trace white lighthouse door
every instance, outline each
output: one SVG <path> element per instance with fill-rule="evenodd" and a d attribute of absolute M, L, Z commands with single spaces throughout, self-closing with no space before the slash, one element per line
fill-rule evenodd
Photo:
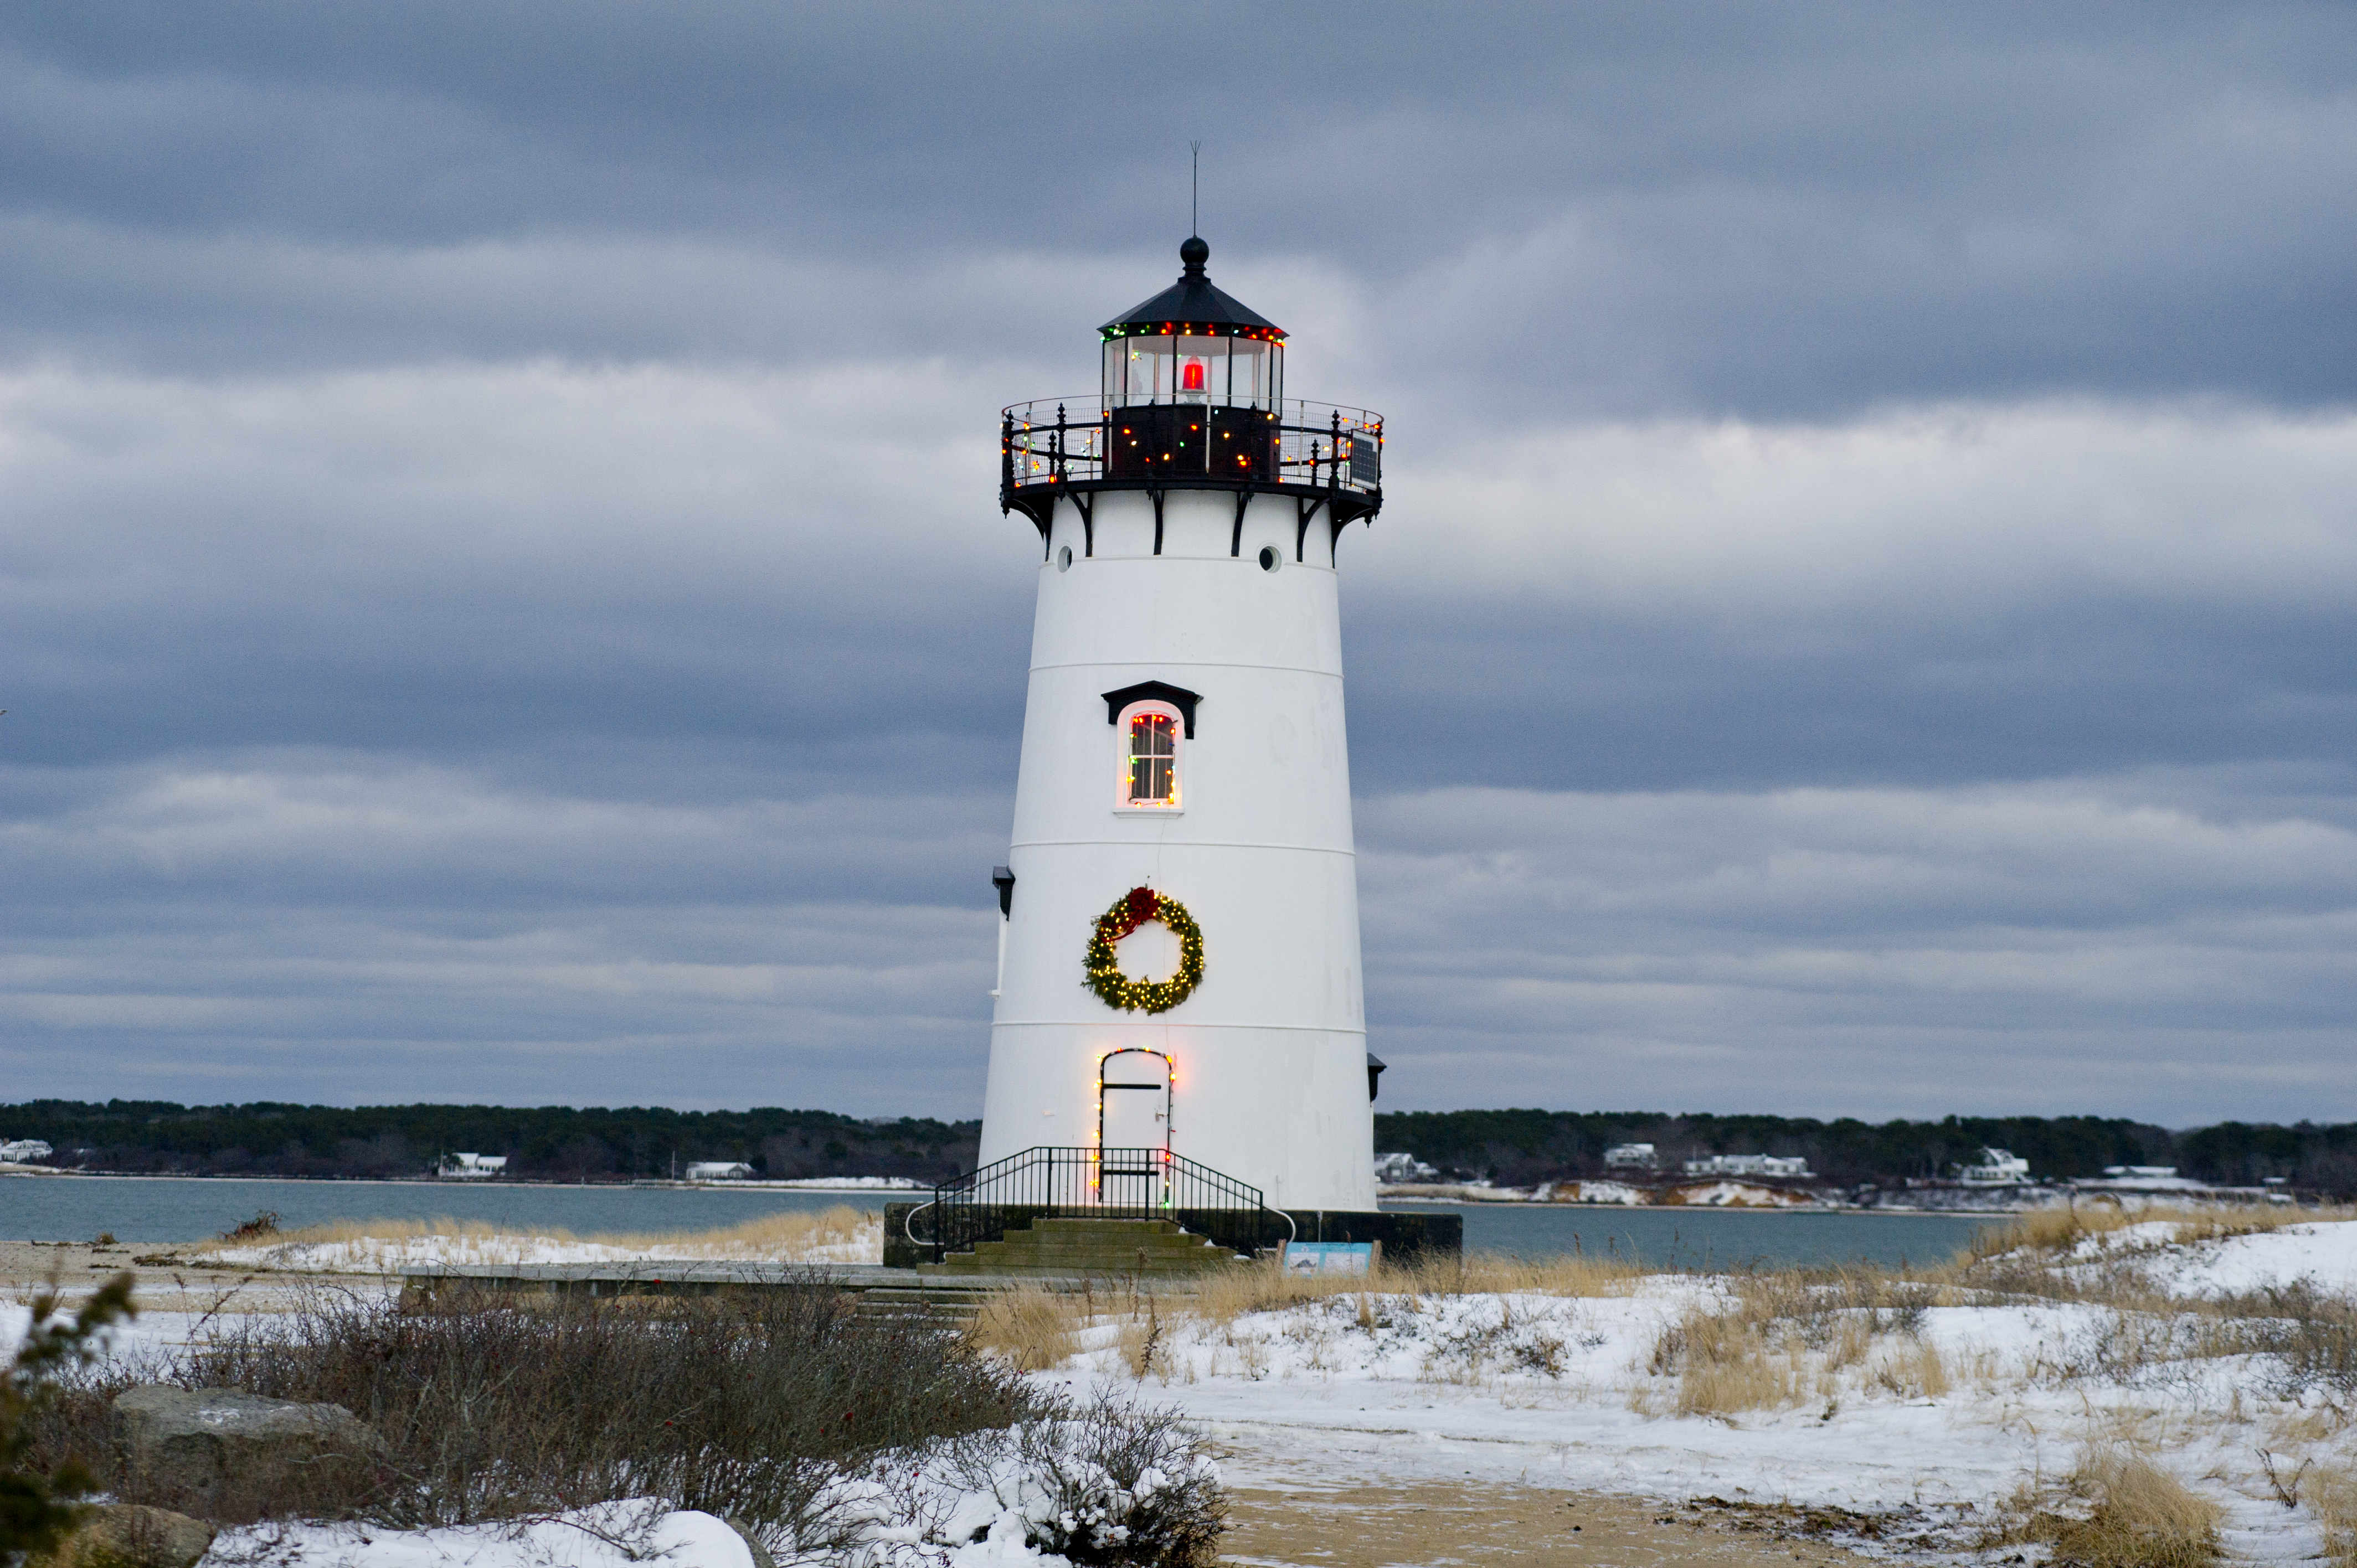
<path fill-rule="evenodd" d="M 1163 1197 L 1169 1135 L 1170 1077 L 1168 1061 L 1158 1052 L 1133 1049 L 1113 1052 L 1101 1062 L 1099 1201 L 1108 1205 L 1143 1208 L 1159 1208 Z"/>

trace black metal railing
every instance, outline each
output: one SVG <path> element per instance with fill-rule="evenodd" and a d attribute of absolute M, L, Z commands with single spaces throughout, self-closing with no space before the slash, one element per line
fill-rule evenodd
<path fill-rule="evenodd" d="M 1092 399 L 1049 400 L 1010 406 L 1002 419 L 1002 489 L 1008 499 L 1030 488 L 1161 481 L 1285 487 L 1371 497 L 1380 495 L 1383 420 L 1369 411 L 1291 400 L 1269 406 L 1203 401 L 1106 403 Z"/>
<path fill-rule="evenodd" d="M 909 1240 L 931 1250 L 935 1262 L 1041 1218 L 1157 1219 L 1173 1220 L 1184 1230 L 1239 1253 L 1252 1255 L 1290 1234 L 1291 1221 L 1266 1207 L 1261 1189 L 1160 1148 L 1032 1147 L 935 1187 L 931 1202 L 908 1216 Z M 918 1236 L 920 1215 L 929 1236 Z"/>

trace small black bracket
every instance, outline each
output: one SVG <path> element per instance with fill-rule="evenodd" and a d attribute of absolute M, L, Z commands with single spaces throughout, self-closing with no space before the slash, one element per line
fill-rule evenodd
<path fill-rule="evenodd" d="M 996 891 L 1003 918 L 1011 918 L 1011 908 L 1017 878 L 1008 866 L 999 865 L 992 867 L 991 881 Z"/>
<path fill-rule="evenodd" d="M 1370 1051 L 1365 1058 L 1370 1102 L 1377 1099 L 1379 1088 L 1378 1081 L 1381 1075 L 1387 1069 L 1386 1064 Z"/>
<path fill-rule="evenodd" d="M 1241 547 L 1241 536 L 1247 508 L 1252 497 L 1252 491 L 1239 489 L 1236 493 L 1231 551 L 1232 558 L 1240 556 Z"/>
<path fill-rule="evenodd" d="M 1158 487 L 1149 490 L 1154 514 L 1155 525 L 1153 554 L 1158 556 L 1163 553 L 1164 534 L 1164 507 L 1166 492 Z"/>
<path fill-rule="evenodd" d="M 1074 490 L 1066 496 L 1082 519 L 1084 532 L 1084 558 L 1093 558 L 1093 493 Z"/>
<path fill-rule="evenodd" d="M 1103 693 L 1107 705 L 1109 725 L 1118 725 L 1120 713 L 1127 705 L 1141 701 L 1162 701 L 1177 707 L 1181 714 L 1185 736 L 1189 739 L 1194 738 L 1196 706 L 1202 699 L 1199 693 L 1156 679 Z"/>
<path fill-rule="evenodd" d="M 1359 517 L 1346 517 L 1338 510 L 1329 510 L 1330 536 L 1329 541 L 1329 554 L 1339 557 L 1339 535 L 1353 521 L 1359 521 Z M 1380 507 L 1380 491 L 1373 495 L 1372 504 L 1364 514 L 1371 527 L 1375 510 Z"/>
<path fill-rule="evenodd" d="M 1297 564 L 1303 562 L 1307 530 L 1319 508 L 1327 504 L 1327 498 L 1320 496 L 1314 499 L 1297 499 Z"/>

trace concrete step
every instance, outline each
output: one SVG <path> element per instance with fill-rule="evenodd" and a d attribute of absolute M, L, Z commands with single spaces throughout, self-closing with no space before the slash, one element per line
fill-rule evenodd
<path fill-rule="evenodd" d="M 1038 1255 L 1107 1252 L 1143 1253 L 1158 1256 L 1185 1257 L 1207 1250 L 1209 1244 L 1200 1238 L 1187 1237 L 1124 1239 L 1093 1237 L 1009 1240 L 1002 1241 L 985 1241 L 977 1245 L 1006 1248 Z"/>
<path fill-rule="evenodd" d="M 854 1310 L 859 1317 L 873 1319 L 919 1319 L 953 1324 L 968 1324 L 977 1319 L 991 1288 L 964 1286 L 946 1283 L 936 1287 L 876 1288 L 861 1292 Z"/>
<path fill-rule="evenodd" d="M 978 1242 L 971 1251 L 951 1254 L 940 1264 L 920 1264 L 920 1272 L 927 1275 L 977 1274 L 1025 1278 L 1049 1277 L 1182 1279 L 1236 1262 L 1234 1255 L 1169 1220 L 1056 1217 L 1039 1219 L 1028 1228 L 1008 1231 L 1003 1239 Z"/>
<path fill-rule="evenodd" d="M 941 1264 L 919 1264 L 919 1273 L 931 1278 L 941 1274 L 1018 1277 L 1126 1278 L 1131 1277 L 1184 1279 L 1196 1277 L 1243 1261 L 1209 1248 L 1201 1259 L 1177 1262 L 1141 1262 L 1135 1255 L 1042 1259 L 998 1254 L 987 1255 L 952 1254 Z"/>
<path fill-rule="evenodd" d="M 1207 1251 L 1205 1254 L 1176 1258 L 1132 1252 L 1101 1252 L 1044 1254 L 995 1250 L 969 1254 L 952 1254 L 970 1260 L 969 1267 L 985 1274 L 1001 1266 L 1020 1265 L 1036 1271 L 1085 1273 L 1114 1268 L 1128 1271 L 1191 1273 L 1222 1265 L 1227 1255 Z"/>
<path fill-rule="evenodd" d="M 1205 1251 L 1219 1250 L 1206 1247 L 1199 1239 L 1175 1239 L 1173 1242 L 1124 1241 L 1118 1240 L 1078 1239 L 1070 1240 L 1039 1241 L 1011 1238 L 1003 1241 L 981 1241 L 975 1245 L 1040 1257 L 1071 1256 L 1099 1254 L 1145 1255 L 1164 1258 L 1188 1258 Z"/>

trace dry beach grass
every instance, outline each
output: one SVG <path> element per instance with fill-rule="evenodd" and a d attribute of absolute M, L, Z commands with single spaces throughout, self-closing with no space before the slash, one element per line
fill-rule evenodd
<path fill-rule="evenodd" d="M 559 1228 L 520 1229 L 452 1219 L 350 1221 L 215 1240 L 183 1249 L 195 1261 L 227 1258 L 268 1263 L 271 1260 L 361 1270 L 430 1252 L 454 1261 L 506 1261 L 507 1256 L 558 1250 L 602 1250 L 644 1257 L 774 1262 L 850 1261 L 849 1254 L 872 1250 L 880 1235 L 880 1218 L 845 1204 L 821 1210 L 780 1212 L 728 1227 L 678 1232 L 597 1232 L 582 1235 Z"/>
<path fill-rule="evenodd" d="M 1082 1366 L 1168 1388 L 1291 1380 L 1307 1393 L 1366 1387 L 1396 1412 L 1472 1396 L 1505 1412 L 1618 1403 L 1647 1425 L 1620 1441 L 1721 1450 L 1657 1422 L 1789 1434 L 1792 1446 L 1877 1467 L 1921 1462 L 1938 1475 L 1937 1445 L 1886 1455 L 1867 1434 L 1960 1424 L 2019 1437 L 1978 1439 L 1980 1461 L 2036 1463 L 2016 1494 L 1994 1485 L 1973 1508 L 1925 1524 L 1924 1547 L 2091 1568 L 2194 1568 L 2226 1552 L 2228 1509 L 2244 1530 L 2279 1517 L 2344 1564 L 2357 1562 L 2357 1300 L 2290 1274 L 2227 1289 L 2183 1273 L 2241 1240 L 2351 1219 L 2347 1210 L 2127 1210 L 2104 1204 L 2025 1216 L 1947 1262 L 1924 1269 L 1764 1269 L 1698 1277 L 1577 1258 L 1539 1264 L 1471 1257 L 1460 1266 L 1381 1267 L 1366 1277 L 1286 1277 L 1268 1268 L 1238 1268 L 1189 1294 L 1024 1292 L 976 1327 L 977 1342 L 1026 1367 Z M 1885 1527 L 1879 1518 L 1835 1510 L 1835 1535 Z M 1760 1503 L 1725 1504 L 1748 1518 Z M 1610 1429 L 1583 1415 L 1577 1429 Z"/>
<path fill-rule="evenodd" d="M 2325 1464 L 2313 1469 L 2306 1478 L 2308 1498 L 2319 1521 L 2326 1555 L 2334 1563 L 2357 1566 L 2357 1460 Z"/>
<path fill-rule="evenodd" d="M 1377 1300 L 1438 1300 L 1507 1294 L 1589 1297 L 1619 1294 L 1646 1275 L 1635 1263 L 1574 1257 L 1538 1262 L 1479 1253 L 1466 1258 L 1420 1260 L 1405 1266 L 1384 1263 L 1367 1276 L 1287 1274 L 1267 1266 L 1242 1266 L 1203 1276 L 1184 1292 L 1160 1293 L 1121 1287 L 1061 1292 L 1024 1285 L 999 1294 L 987 1303 L 970 1332 L 977 1344 L 1027 1370 L 1056 1366 L 1074 1353 L 1083 1329 L 1113 1323 L 1125 1362 L 1140 1377 L 1153 1370 L 1156 1348 L 1171 1328 L 1182 1325 L 1223 1327 L 1248 1315 L 1282 1311 L 1306 1304 L 1345 1300 L 1370 1316 Z"/>
<path fill-rule="evenodd" d="M 1470 1412 L 1606 1406 L 1648 1445 L 1686 1445 L 1697 1431 L 1771 1433 L 1794 1444 L 1916 1406 L 1926 1423 L 2036 1425 L 2037 1473 L 1987 1487 L 1982 1509 L 1944 1537 L 1953 1549 L 2083 1568 L 2202 1568 L 2238 1540 L 2220 1508 L 2256 1503 L 2312 1531 L 2307 1551 L 2357 1568 L 2357 1301 L 2297 1280 L 2194 1296 L 2172 1291 L 2172 1269 L 2198 1251 L 2349 1212 L 2123 1209 L 2104 1204 L 2026 1215 L 1943 1265 L 1909 1271 L 1851 1266 L 1679 1275 L 1621 1258 L 1527 1261 L 1481 1256 L 1380 1267 L 1367 1277 L 1293 1275 L 1243 1264 L 1176 1293 L 1120 1284 L 1071 1293 L 1017 1288 L 992 1297 L 963 1342 L 1008 1376 L 1084 1368 L 1168 1400 L 1196 1384 L 1333 1386 L 1335 1379 L 1387 1378 Z M 740 1248 L 806 1246 L 825 1232 L 821 1214 L 781 1228 L 588 1240 L 673 1256 L 745 1256 Z M 1368 1530 L 1361 1546 L 1282 1535 L 1279 1511 L 1248 1498 L 1255 1561 L 1340 1563 L 1381 1556 L 1385 1532 Z M 1555 1539 L 1513 1549 L 1462 1510 L 1437 1504 L 1466 1560 L 1594 1563 L 1597 1542 Z M 461 1230 L 447 1225 L 345 1227 L 274 1239 L 274 1245 L 394 1244 Z M 2025 1317 L 2051 1326 L 1986 1349 L 1977 1326 Z M 1877 1519 L 1835 1509 L 1801 1533 L 1865 1534 Z M 1775 1506 L 1746 1499 L 1720 1510 L 1777 1530 Z M 479 1240 L 512 1235 L 474 1226 Z"/>

